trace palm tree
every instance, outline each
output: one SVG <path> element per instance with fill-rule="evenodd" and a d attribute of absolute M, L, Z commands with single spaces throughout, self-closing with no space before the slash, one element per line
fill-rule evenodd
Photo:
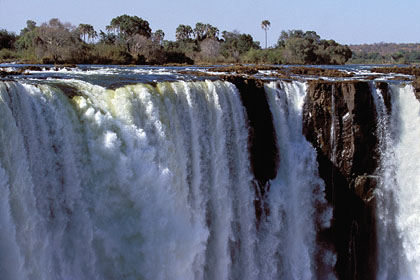
<path fill-rule="evenodd" d="M 88 40 L 90 40 L 90 43 L 93 43 L 93 40 L 98 37 L 98 33 L 93 29 L 93 26 L 90 30 L 89 28 L 88 35 Z"/>
<path fill-rule="evenodd" d="M 177 41 L 181 41 L 190 39 L 191 35 L 193 34 L 193 30 L 191 26 L 187 25 L 180 24 L 177 28 L 176 31 L 176 39 Z"/>
<path fill-rule="evenodd" d="M 261 28 L 265 31 L 265 48 L 267 48 L 267 31 L 269 28 L 271 24 L 270 21 L 266 20 L 263 20 L 261 24 Z"/>
<path fill-rule="evenodd" d="M 156 30 L 152 35 L 152 38 L 156 43 L 161 44 L 164 38 L 165 34 L 163 31 L 164 30 L 158 29 L 160 30 Z"/>
<path fill-rule="evenodd" d="M 83 41 L 86 42 L 86 34 L 88 38 L 88 41 L 93 38 L 97 37 L 97 34 L 92 25 L 88 24 L 84 24 L 83 23 L 79 24 L 78 28 L 77 28 L 80 34 L 83 35 Z"/>

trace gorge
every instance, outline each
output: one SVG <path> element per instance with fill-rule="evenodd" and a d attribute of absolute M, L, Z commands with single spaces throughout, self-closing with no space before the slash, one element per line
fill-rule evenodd
<path fill-rule="evenodd" d="M 0 269 L 4 279 L 418 279 L 420 275 L 420 218 L 419 171 L 420 108 L 415 76 L 360 67 L 300 68 L 240 68 L 236 69 L 157 67 L 79 67 L 73 68 L 23 67 L 7 65 L 0 80 Z"/>

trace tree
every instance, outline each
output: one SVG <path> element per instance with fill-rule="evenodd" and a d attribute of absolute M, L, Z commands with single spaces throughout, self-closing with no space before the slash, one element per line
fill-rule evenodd
<path fill-rule="evenodd" d="M 197 41 L 203 40 L 204 38 L 207 27 L 206 25 L 200 22 L 196 23 L 194 30 L 195 37 Z"/>
<path fill-rule="evenodd" d="M 33 31 L 36 27 L 36 22 L 32 20 L 27 20 L 26 22 L 27 26 L 21 30 L 20 35 L 20 36 L 24 36 L 27 33 Z"/>
<path fill-rule="evenodd" d="M 322 40 L 320 36 L 314 31 L 290 30 L 288 31 L 282 31 L 276 47 L 278 49 L 283 50 L 283 56 L 285 63 L 298 64 L 344 64 L 347 60 L 351 58 L 352 54 L 351 50 L 346 46 L 341 45 L 332 40 Z"/>
<path fill-rule="evenodd" d="M 191 26 L 187 25 L 180 24 L 177 28 L 176 31 L 176 40 L 178 41 L 182 41 L 186 40 L 191 39 L 191 35 L 193 34 L 193 30 Z"/>
<path fill-rule="evenodd" d="M 88 24 L 84 24 L 80 23 L 77 29 L 77 30 L 83 37 L 83 41 L 86 42 L 86 35 L 88 38 L 88 40 L 92 39 L 97 37 L 97 34 L 92 25 Z"/>
<path fill-rule="evenodd" d="M 352 53 L 348 46 L 344 46 L 339 44 L 333 40 L 320 40 L 319 42 L 318 49 L 316 53 L 318 57 L 317 63 L 322 64 L 343 64 L 352 57 Z"/>
<path fill-rule="evenodd" d="M 209 24 L 206 24 L 205 27 L 205 37 L 208 38 L 213 38 L 217 39 L 219 33 L 219 29 L 218 28 L 213 26 Z"/>
<path fill-rule="evenodd" d="M 271 24 L 270 21 L 266 20 L 263 20 L 261 24 L 261 28 L 265 31 L 265 48 L 267 48 L 267 32 Z"/>
<path fill-rule="evenodd" d="M 196 41 L 201 41 L 207 38 L 217 38 L 219 31 L 219 29 L 218 28 L 213 26 L 210 24 L 206 24 L 199 22 L 195 25 L 194 32 Z"/>
<path fill-rule="evenodd" d="M 96 31 L 92 28 L 93 29 L 89 30 L 88 35 L 88 40 L 90 40 L 92 42 L 94 39 L 98 37 L 98 35 Z"/>
<path fill-rule="evenodd" d="M 36 22 L 31 20 L 27 20 L 26 22 L 27 26 L 20 31 L 20 35 L 15 45 L 20 50 L 26 50 L 31 48 L 34 46 L 35 38 L 37 38 L 37 29 Z"/>
<path fill-rule="evenodd" d="M 110 32 L 106 33 L 101 30 L 100 29 L 99 38 L 99 42 L 108 45 L 114 45 L 117 40 L 117 38 L 115 34 Z"/>
<path fill-rule="evenodd" d="M 319 44 L 321 40 L 320 36 L 314 31 L 307 31 L 305 32 L 301 30 L 289 30 L 287 31 L 282 31 L 277 43 L 277 47 L 284 47 L 286 43 L 287 40 L 297 38 L 302 39 L 306 39 L 312 42 L 313 43 Z"/>
<path fill-rule="evenodd" d="M 110 24 L 107 30 L 113 29 L 117 31 L 118 35 L 124 40 L 129 39 L 127 38 L 136 34 L 144 36 L 150 39 L 151 35 L 151 30 L 148 22 L 136 16 L 129 16 L 125 14 L 112 19 Z"/>
<path fill-rule="evenodd" d="M 81 45 L 81 40 L 78 33 L 76 32 L 76 28 L 69 23 L 62 23 L 58 18 L 53 18 L 48 23 L 44 23 L 39 27 L 37 29 L 37 38 L 35 39 L 36 51 L 37 56 L 45 62 L 52 62 L 56 63 L 71 62 L 76 60 L 80 57 Z"/>
<path fill-rule="evenodd" d="M 240 56 L 252 48 L 259 49 L 259 44 L 253 41 L 253 37 L 248 34 L 241 34 L 237 31 L 229 32 L 223 30 L 222 34 L 224 41 L 221 46 L 221 50 L 220 51 L 222 55 L 226 58 L 233 58 L 237 61 L 239 61 Z"/>
<path fill-rule="evenodd" d="M 0 29 L 0 49 L 6 48 L 7 49 L 12 49 L 17 38 L 17 36 L 13 33 L 11 33 L 4 29 Z"/>
<path fill-rule="evenodd" d="M 148 38 L 142 35 L 136 34 L 130 38 L 131 52 L 132 56 L 137 58 L 137 64 L 161 64 L 165 63 L 165 59 L 166 59 L 164 51 L 162 46 L 158 44 L 158 42 L 152 40 L 152 38 Z"/>
<path fill-rule="evenodd" d="M 147 38 L 150 38 L 152 34 L 151 29 L 148 22 L 136 16 L 130 16 L 125 14 L 112 19 L 109 26 L 106 27 L 108 32 L 112 32 L 116 34 L 119 42 L 125 45 L 127 52 L 132 52 L 131 47 L 133 46 L 129 45 L 133 42 L 133 36 L 138 35 L 143 36 Z"/>
<path fill-rule="evenodd" d="M 156 30 L 152 35 L 152 40 L 158 44 L 161 45 L 163 41 L 165 34 L 162 30 L 158 29 L 160 30 Z"/>
<path fill-rule="evenodd" d="M 219 54 L 220 47 L 220 43 L 217 39 L 209 37 L 200 42 L 200 47 L 201 51 L 200 53 L 202 57 L 208 60 L 213 60 L 217 58 Z"/>

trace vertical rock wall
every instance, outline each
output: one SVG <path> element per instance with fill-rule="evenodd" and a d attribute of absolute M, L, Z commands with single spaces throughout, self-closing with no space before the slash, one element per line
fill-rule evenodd
<path fill-rule="evenodd" d="M 328 201 L 333 205 L 333 217 L 332 226 L 329 230 L 319 234 L 319 239 L 326 242 L 333 242 L 337 255 L 336 271 L 339 279 L 371 279 L 375 278 L 376 260 L 376 247 L 375 204 L 372 194 L 377 178 L 373 174 L 377 165 L 377 145 L 375 108 L 369 84 L 365 82 L 338 82 L 312 81 L 309 85 L 304 107 L 303 133 L 316 149 L 319 163 L 319 174 L 325 180 Z"/>

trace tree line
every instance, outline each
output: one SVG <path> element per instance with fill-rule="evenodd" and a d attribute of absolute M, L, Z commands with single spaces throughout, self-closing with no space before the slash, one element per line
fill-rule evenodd
<path fill-rule="evenodd" d="M 217 27 L 200 22 L 193 26 L 181 24 L 176 28 L 176 41 L 165 40 L 165 33 L 161 30 L 152 31 L 149 22 L 137 16 L 122 15 L 112 19 L 105 29 L 96 31 L 91 24 L 82 23 L 77 26 L 61 22 L 57 17 L 39 25 L 32 20 L 28 20 L 25 27 L 17 35 L 4 29 L 0 29 L 0 61 L 18 61 L 24 63 L 67 64 L 135 64 L 139 65 L 186 64 L 225 64 L 229 63 L 278 64 L 343 64 L 353 55 L 349 48 L 332 40 L 324 40 L 314 31 L 291 30 L 282 32 L 275 47 L 262 49 L 260 43 L 254 40 L 252 36 L 238 31 L 220 31 Z M 266 35 L 270 22 L 266 20 L 261 23 Z"/>
<path fill-rule="evenodd" d="M 416 64 L 420 63 L 420 44 L 416 44 L 412 43 L 408 44 L 386 43 L 377 43 L 373 44 L 353 45 L 349 46 L 353 53 L 351 60 L 349 62 L 357 64 Z"/>

